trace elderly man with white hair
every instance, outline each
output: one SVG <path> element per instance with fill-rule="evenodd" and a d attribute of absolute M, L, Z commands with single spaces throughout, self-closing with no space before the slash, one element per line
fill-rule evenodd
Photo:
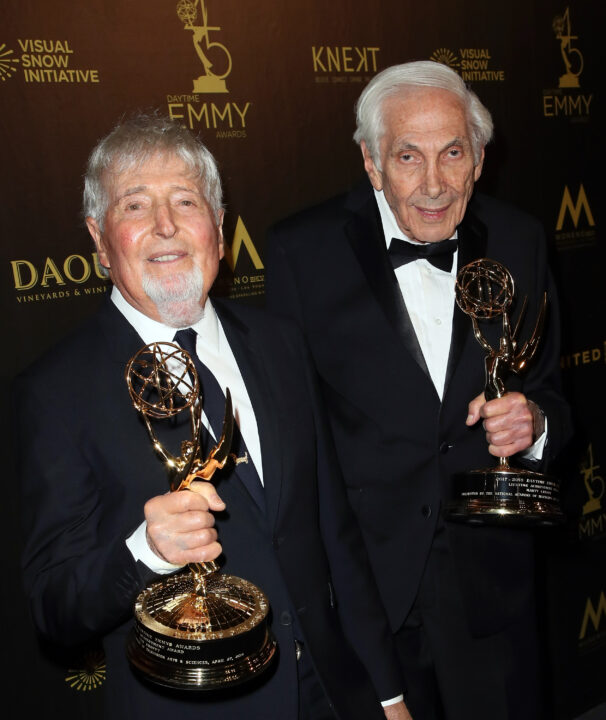
<path fill-rule="evenodd" d="M 547 467 L 568 436 L 568 409 L 560 393 L 558 309 L 547 261 L 544 235 L 538 222 L 525 213 L 474 191 L 493 129 L 490 114 L 453 69 L 424 60 L 391 67 L 376 75 L 358 100 L 355 139 L 360 145 L 367 178 L 350 192 L 278 223 L 270 232 L 267 256 L 268 307 L 297 321 L 307 337 L 319 378 L 349 499 L 360 524 L 396 642 L 407 689 L 406 702 L 415 719 L 536 720 L 541 714 L 541 671 L 535 612 L 533 535 L 525 529 L 457 524 L 447 521 L 442 510 L 453 494 L 452 477 L 459 472 L 494 465 L 496 457 L 516 456 L 516 463 Z M 456 271 L 473 260 L 486 257 L 503 263 L 515 278 L 517 298 L 529 297 L 520 337 L 531 335 L 546 290 L 550 304 L 544 339 L 529 371 L 511 381 L 504 396 L 488 400 L 484 396 L 484 352 L 473 335 L 472 322 L 455 304 Z"/>
<path fill-rule="evenodd" d="M 16 420 L 25 530 L 24 581 L 37 631 L 49 641 L 68 645 L 102 640 L 106 655 L 105 717 L 114 720 L 240 720 L 329 720 L 410 719 L 401 697 L 402 686 L 392 639 L 356 522 L 347 501 L 303 340 L 294 325 L 238 303 L 208 298 L 223 254 L 221 183 L 215 161 L 203 144 L 180 124 L 158 115 L 136 115 L 115 127 L 91 152 L 85 179 L 84 208 L 87 226 L 114 287 L 96 313 L 19 377 L 16 389 Z M 126 651 L 136 597 L 150 584 L 194 564 L 218 559 L 223 572 L 247 579 L 265 592 L 270 605 L 269 623 L 279 647 L 266 671 L 252 678 L 263 660 L 244 645 L 228 646 L 236 661 L 249 663 L 249 681 L 204 692 L 164 687 L 167 663 L 182 659 L 175 653 L 160 670 L 145 660 L 128 665 Z M 226 386 L 233 397 L 234 429 L 228 462 L 215 473 L 212 484 L 194 480 L 185 492 L 168 492 L 168 474 L 148 436 L 145 423 L 133 407 L 124 375 L 127 362 L 145 345 L 174 341 L 187 350 L 200 375 L 203 434 L 211 448 L 221 436 Z M 166 459 L 184 452 L 192 438 L 189 413 L 179 413 L 169 421 L 149 419 Z M 149 656 L 161 655 L 169 640 L 151 637 Z M 224 677 L 247 678 L 240 665 L 228 665 Z M 191 631 L 193 647 L 201 634 L 214 643 L 213 632 Z M 202 674 L 212 660 L 195 669 Z"/>

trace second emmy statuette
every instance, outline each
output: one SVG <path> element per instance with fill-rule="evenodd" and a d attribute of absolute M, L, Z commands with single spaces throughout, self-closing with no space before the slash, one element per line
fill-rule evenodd
<path fill-rule="evenodd" d="M 188 568 L 151 585 L 140 593 L 135 603 L 135 626 L 127 643 L 127 655 L 133 667 L 153 682 L 178 689 L 213 690 L 245 682 L 266 670 L 275 654 L 277 644 L 268 626 L 269 605 L 265 594 L 257 587 L 244 579 L 219 573 L 216 563 L 192 563 Z M 229 456 L 234 421 L 230 393 L 226 390 L 226 404 L 222 435 L 206 459 L 202 459 L 200 445 L 202 399 L 197 372 L 189 354 L 179 346 L 171 343 L 153 343 L 142 348 L 128 363 L 125 374 L 133 405 L 140 412 L 156 451 L 164 461 L 170 473 L 170 489 L 175 492 L 186 490 L 194 480 L 210 480 L 216 470 L 223 468 Z M 182 441 L 180 456 L 172 456 L 160 443 L 154 430 L 154 421 L 171 418 L 182 412 L 189 413 L 191 437 Z"/>
<path fill-rule="evenodd" d="M 514 284 L 510 272 L 500 263 L 484 258 L 468 264 L 458 272 L 456 284 L 456 300 L 461 310 L 471 318 L 475 338 L 487 353 L 485 359 L 486 379 L 484 392 L 486 400 L 502 397 L 506 393 L 504 379 L 510 373 L 520 373 L 527 368 L 537 349 L 544 324 L 546 300 L 544 296 L 532 336 L 521 346 L 517 337 L 526 305 L 525 300 L 516 325 L 512 331 L 508 311 L 514 297 Z M 549 525 L 561 522 L 564 518 L 559 505 L 559 486 L 556 479 L 533 471 L 511 467 L 506 457 L 500 457 L 497 467 L 473 470 L 455 475 L 453 479 L 453 499 L 446 505 L 445 514 L 448 519 L 472 524 L 495 523 L 514 525 Z M 497 347 L 493 348 L 481 332 L 479 321 L 489 321 L 502 317 L 502 333 Z"/>

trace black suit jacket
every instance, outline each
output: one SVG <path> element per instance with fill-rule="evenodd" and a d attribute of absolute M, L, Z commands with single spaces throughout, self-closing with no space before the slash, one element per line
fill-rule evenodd
<path fill-rule="evenodd" d="M 293 637 L 299 632 L 339 718 L 383 717 L 378 701 L 351 644 L 371 673 L 379 698 L 393 697 L 402 691 L 390 645 L 389 631 L 355 523 L 342 488 L 299 331 L 287 322 L 275 322 L 255 309 L 214 302 L 246 384 L 259 426 L 267 509 L 263 514 L 237 477 L 214 475 L 227 509 L 216 518 L 223 549 L 222 571 L 246 578 L 264 589 L 270 599 L 273 629 L 279 644 L 279 662 L 265 677 L 225 699 L 197 693 L 179 693 L 146 686 L 133 675 L 125 659 L 125 639 L 132 625 L 132 608 L 137 593 L 156 576 L 131 557 L 124 540 L 142 522 L 144 501 L 169 489 L 166 469 L 154 452 L 143 423 L 130 402 L 124 376 L 125 363 L 144 343 L 110 301 L 82 328 L 19 378 L 16 388 L 19 452 L 26 536 L 23 573 L 36 626 L 43 635 L 58 643 L 76 643 L 103 636 L 107 659 L 107 716 L 113 718 L 297 718 L 297 672 Z M 188 434 L 182 423 L 158 422 L 161 442 L 177 453 L 179 443 Z"/>
<path fill-rule="evenodd" d="M 532 589 L 532 543 L 530 534 L 512 530 L 444 525 L 439 509 L 451 493 L 451 478 L 455 472 L 494 465 L 497 460 L 489 455 L 482 425 L 466 428 L 467 405 L 484 387 L 484 351 L 473 337 L 470 319 L 455 306 L 451 348 L 442 403 L 434 388 L 387 254 L 379 213 L 370 184 L 366 181 L 349 193 L 280 223 L 270 231 L 267 255 L 267 298 L 270 309 L 295 318 L 307 337 L 319 376 L 349 497 L 359 521 L 394 632 L 402 625 L 412 605 L 428 555 L 437 535 L 453 555 L 472 633 L 479 636 L 499 630 L 527 605 Z M 543 234 L 538 222 L 520 211 L 478 194 L 470 203 L 460 229 L 459 267 L 482 256 L 502 262 L 514 276 L 518 312 L 524 296 L 528 296 L 528 306 L 520 337 L 530 337 L 544 290 L 549 294 L 549 316 L 541 346 L 527 374 L 510 382 L 509 390 L 521 390 L 547 413 L 549 430 L 546 460 L 560 447 L 568 429 L 568 413 L 559 391 L 559 336 L 557 302 L 547 267 Z M 502 328 L 499 320 L 485 333 L 495 347 Z"/>

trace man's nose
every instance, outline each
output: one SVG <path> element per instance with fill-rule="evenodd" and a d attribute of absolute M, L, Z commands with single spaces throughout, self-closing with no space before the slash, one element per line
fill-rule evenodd
<path fill-rule="evenodd" d="M 423 190 L 426 195 L 431 198 L 436 198 L 444 192 L 445 186 L 445 182 L 440 168 L 438 163 L 429 163 L 426 167 L 423 186 Z"/>
<path fill-rule="evenodd" d="M 163 237 L 172 237 L 175 235 L 177 228 L 174 220 L 172 211 L 169 205 L 164 203 L 159 203 L 155 209 L 155 230 L 157 234 Z"/>

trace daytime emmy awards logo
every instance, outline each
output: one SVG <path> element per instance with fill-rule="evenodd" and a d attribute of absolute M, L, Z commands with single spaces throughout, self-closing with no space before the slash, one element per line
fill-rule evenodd
<path fill-rule="evenodd" d="M 604 479 L 598 472 L 601 466 L 594 460 L 593 445 L 589 444 L 586 455 L 579 467 L 587 500 L 582 506 L 582 515 L 579 521 L 579 539 L 597 539 L 603 537 L 606 533 L 606 515 L 603 511 L 602 500 L 606 488 Z"/>
<path fill-rule="evenodd" d="M 577 40 L 578 36 L 571 34 L 571 25 L 568 7 L 562 16 L 556 16 L 553 21 L 552 26 L 555 33 L 556 37 L 560 42 L 560 50 L 565 67 L 566 72 L 559 78 L 559 88 L 579 88 L 579 77 L 583 70 L 583 56 L 579 50 L 573 46 L 573 40 Z"/>
<path fill-rule="evenodd" d="M 193 89 L 187 93 L 179 92 L 166 95 L 168 113 L 171 118 L 182 122 L 193 131 L 203 130 L 214 131 L 216 139 L 243 139 L 247 137 L 247 116 L 252 105 L 252 101 L 230 100 L 226 79 L 232 72 L 232 58 L 230 52 L 222 43 L 215 41 L 216 33 L 222 29 L 217 25 L 209 25 L 207 8 L 204 0 L 179 0 L 176 5 L 176 16 L 183 24 L 183 30 L 190 32 L 195 53 L 201 65 L 202 74 L 192 80 Z"/>
<path fill-rule="evenodd" d="M 568 6 L 562 16 L 555 16 L 552 22 L 552 29 L 560 45 L 560 53 L 564 68 L 564 73 L 558 77 L 558 88 L 543 91 L 543 113 L 545 117 L 566 117 L 576 121 L 587 121 L 590 115 L 590 108 L 593 98 L 593 92 L 586 93 L 580 92 L 580 77 L 584 68 L 584 58 L 580 50 L 575 46 L 579 36 L 573 33 L 570 12 Z"/>
<path fill-rule="evenodd" d="M 604 494 L 605 486 L 603 478 L 594 473 L 600 467 L 594 463 L 592 443 L 588 449 L 588 455 L 586 461 L 581 467 L 585 488 L 589 499 L 583 506 L 583 515 L 593 512 L 601 510 L 601 505 L 600 501 Z"/>
<path fill-rule="evenodd" d="M 208 25 L 208 14 L 203 0 L 179 0 L 176 7 L 176 11 L 179 18 L 184 24 L 184 29 L 192 32 L 192 39 L 195 51 L 202 64 L 204 70 L 203 74 L 193 80 L 193 93 L 224 93 L 228 92 L 224 79 L 231 73 L 232 61 L 230 53 L 222 43 L 210 41 L 210 33 L 220 31 L 221 27 Z M 196 24 L 198 20 L 198 2 L 200 11 L 200 24 Z"/>

